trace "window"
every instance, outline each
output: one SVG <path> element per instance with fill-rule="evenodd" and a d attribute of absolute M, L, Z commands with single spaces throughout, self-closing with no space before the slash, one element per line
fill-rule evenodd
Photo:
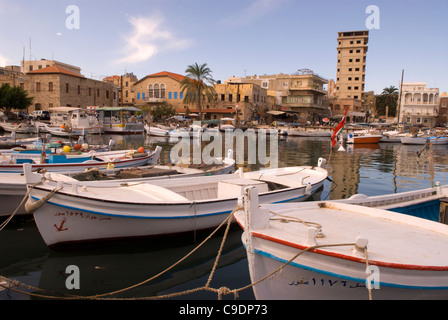
<path fill-rule="evenodd" d="M 155 98 L 159 98 L 160 97 L 160 93 L 159 84 L 154 84 L 154 96 Z"/>
<path fill-rule="evenodd" d="M 169 92 L 168 95 L 168 99 L 172 99 L 172 92 Z"/>
<path fill-rule="evenodd" d="M 352 77 L 348 77 L 348 80 L 351 81 L 352 79 Z"/>
<path fill-rule="evenodd" d="M 182 99 L 183 99 L 183 92 L 180 92 L 179 94 L 179 98 Z M 176 92 L 176 94 L 177 94 L 177 93 Z"/>
<path fill-rule="evenodd" d="M 165 98 L 165 85 L 163 84 L 161 84 L 160 89 L 160 98 Z"/>
<path fill-rule="evenodd" d="M 352 70 L 352 68 L 350 68 L 347 70 L 351 72 Z"/>
<path fill-rule="evenodd" d="M 349 59 L 349 62 L 353 62 L 353 59 Z"/>
<path fill-rule="evenodd" d="M 174 92 L 174 99 L 177 99 L 178 97 L 178 93 L 176 92 Z"/>
<path fill-rule="evenodd" d="M 36 82 L 36 91 L 39 92 L 41 91 L 41 83 L 40 82 Z"/>
<path fill-rule="evenodd" d="M 106 99 L 109 99 L 109 90 L 106 90 Z M 127 91 L 126 92 L 127 94 Z"/>
<path fill-rule="evenodd" d="M 221 101 L 225 101 L 225 94 L 221 94 Z"/>
<path fill-rule="evenodd" d="M 49 92 L 53 92 L 53 82 L 49 82 L 48 86 L 48 90 Z"/>
<path fill-rule="evenodd" d="M 151 83 L 148 87 L 148 98 L 153 98 L 154 96 L 154 92 L 152 84 Z"/>
<path fill-rule="evenodd" d="M 360 71 L 360 69 L 359 68 L 355 68 L 355 71 Z"/>
<path fill-rule="evenodd" d="M 140 93 L 137 93 L 137 100 L 140 100 Z"/>
<path fill-rule="evenodd" d="M 97 89 L 97 97 L 101 96 L 100 95 L 100 89 Z"/>
<path fill-rule="evenodd" d="M 69 93 L 69 85 L 70 84 L 66 83 L 66 93 Z"/>
<path fill-rule="evenodd" d="M 351 90 L 351 86 L 350 87 L 349 85 L 348 90 Z"/>
<path fill-rule="evenodd" d="M 359 48 L 357 51 L 356 49 L 356 53 L 360 53 L 360 52 Z"/>
<path fill-rule="evenodd" d="M 351 53 L 353 53 L 353 50 L 348 51 Z"/>
<path fill-rule="evenodd" d="M 262 87 L 264 88 L 268 88 L 268 82 L 267 81 L 263 81 L 262 83 Z"/>
<path fill-rule="evenodd" d="M 229 94 L 229 102 L 232 102 L 232 98 L 233 100 L 232 94 Z"/>
<path fill-rule="evenodd" d="M 408 116 L 406 119 L 406 122 L 409 123 L 411 122 L 411 117 Z"/>
<path fill-rule="evenodd" d="M 79 84 L 77 87 L 77 92 L 79 96 L 81 93 L 81 89 Z"/>

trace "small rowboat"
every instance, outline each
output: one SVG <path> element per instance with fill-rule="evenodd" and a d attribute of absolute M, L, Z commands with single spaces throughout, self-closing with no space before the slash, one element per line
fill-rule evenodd
<path fill-rule="evenodd" d="M 347 299 L 351 300 L 366 299 L 448 299 L 448 225 L 385 210 L 342 203 L 317 201 L 294 204 L 259 204 L 257 189 L 246 189 L 244 200 L 244 210 L 235 211 L 234 217 L 244 231 L 242 238 L 247 252 L 250 274 L 256 299 L 278 299 L 283 300 L 294 299 Z"/>
<path fill-rule="evenodd" d="M 33 173 L 29 169 L 28 164 L 24 165 L 27 184 L 32 186 L 26 207 L 28 212 L 33 212 L 34 219 L 45 242 L 50 247 L 64 244 L 132 238 L 164 236 L 214 228 L 223 222 L 236 207 L 244 186 L 254 186 L 260 189 L 260 202 L 267 203 L 298 201 L 304 201 L 321 188 L 328 175 L 327 170 L 323 168 L 326 160 L 320 159 L 319 166 L 308 166 L 292 167 L 246 172 L 239 170 L 238 174 L 207 176 L 178 179 L 168 179 L 154 180 L 149 183 L 123 184 L 118 186 L 96 181 L 92 183 L 78 181 L 65 176 L 54 174 L 49 177 Z"/>

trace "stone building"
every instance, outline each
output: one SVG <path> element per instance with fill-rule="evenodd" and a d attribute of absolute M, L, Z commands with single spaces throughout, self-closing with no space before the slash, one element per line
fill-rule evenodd
<path fill-rule="evenodd" d="M 40 59 L 42 60 L 34 60 L 22 61 L 21 64 L 21 69 L 22 73 L 26 73 L 37 70 L 54 66 L 60 67 L 73 73 L 81 76 L 81 70 L 79 67 L 75 66 L 65 63 L 54 60 Z"/>
<path fill-rule="evenodd" d="M 117 106 L 117 90 L 112 84 L 87 78 L 79 74 L 75 73 L 55 65 L 31 71 L 25 74 L 25 81 L 21 84 L 28 93 L 28 95 L 34 97 L 33 102 L 33 106 L 29 108 L 28 113 L 37 110 L 47 110 L 50 108 L 64 106 L 77 107 L 85 109 L 89 106 Z"/>
<path fill-rule="evenodd" d="M 426 88 L 426 83 L 422 82 L 403 82 L 400 107 L 400 123 L 403 122 L 407 125 L 416 126 L 435 127 L 438 121 L 439 97 L 439 88 Z"/>
<path fill-rule="evenodd" d="M 225 116 L 231 116 L 245 122 L 256 121 L 261 121 L 265 113 L 268 109 L 268 101 L 267 90 L 254 83 L 236 82 L 229 81 L 223 84 L 215 84 L 215 88 L 217 96 L 215 107 L 206 107 L 203 111 L 206 115 L 206 119 L 218 119 Z"/>
<path fill-rule="evenodd" d="M 309 121 L 313 123 L 319 121 L 323 118 L 331 115 L 328 105 L 328 101 L 327 92 L 325 87 L 329 81 L 308 69 L 299 69 L 296 73 L 290 74 L 283 74 L 255 76 L 245 77 L 240 81 L 258 84 L 262 89 L 267 90 L 267 94 L 272 97 L 271 101 L 274 101 L 274 105 L 279 106 L 280 111 L 290 115 L 294 117 L 296 121 L 303 122 Z M 232 77 L 229 81 L 235 81 Z"/>
<path fill-rule="evenodd" d="M 134 83 L 133 84 L 135 99 L 135 106 L 157 106 L 164 102 L 165 102 L 171 105 L 177 110 L 185 112 L 187 106 L 183 102 L 183 94 L 180 88 L 180 84 L 184 77 L 183 75 L 165 71 L 148 75 Z"/>
<path fill-rule="evenodd" d="M 136 100 L 135 98 L 134 85 L 139 79 L 132 73 L 127 73 L 121 76 L 116 75 L 107 77 L 102 80 L 104 81 L 113 84 L 116 88 L 118 92 L 118 105 L 122 106 L 135 104 Z"/>
<path fill-rule="evenodd" d="M 439 108 L 438 119 L 437 124 L 440 125 L 444 126 L 448 126 L 448 93 L 446 92 L 442 92 L 444 93 L 440 94 L 439 103 Z"/>

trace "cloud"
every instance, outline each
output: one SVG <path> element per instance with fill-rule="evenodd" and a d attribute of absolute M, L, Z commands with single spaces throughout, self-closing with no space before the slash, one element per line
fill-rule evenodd
<path fill-rule="evenodd" d="M 0 67 L 5 67 L 8 63 L 8 59 L 5 57 L 1 55 L 0 56 Z"/>
<path fill-rule="evenodd" d="M 226 23 L 241 25 L 242 24 L 248 24 L 254 21 L 263 17 L 268 14 L 272 13 L 276 8 L 281 7 L 281 5 L 290 0 L 256 0 L 248 7 L 240 11 L 236 15 L 226 18 Z"/>
<path fill-rule="evenodd" d="M 130 64 L 142 62 L 148 60 L 158 53 L 163 50 L 180 49 L 187 47 L 192 42 L 187 39 L 180 39 L 174 34 L 164 27 L 164 18 L 160 15 L 155 15 L 151 17 L 130 17 L 128 20 L 133 28 L 132 32 L 124 37 L 124 39 L 127 45 L 124 50 L 124 56 L 116 61 L 119 63 L 123 63 Z"/>

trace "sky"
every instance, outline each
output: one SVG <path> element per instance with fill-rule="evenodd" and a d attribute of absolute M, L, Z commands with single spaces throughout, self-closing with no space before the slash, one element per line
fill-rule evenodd
<path fill-rule="evenodd" d="M 337 34 L 342 31 L 369 30 L 365 91 L 374 91 L 378 94 L 391 85 L 398 87 L 404 69 L 404 82 L 426 82 L 428 87 L 448 92 L 448 0 L 316 0 L 130 0 L 126 1 L 106 0 L 0 0 L 0 66 L 19 65 L 23 58 L 30 60 L 50 59 L 78 66 L 85 77 L 100 80 L 107 76 L 132 72 L 140 79 L 147 75 L 163 71 L 184 74 L 188 65 L 205 63 L 212 71 L 213 79 L 223 81 L 233 76 L 238 77 L 280 73 L 291 74 L 300 69 L 310 69 L 326 79 L 335 79 L 337 67 Z M 366 10 L 374 5 L 376 10 Z"/>

